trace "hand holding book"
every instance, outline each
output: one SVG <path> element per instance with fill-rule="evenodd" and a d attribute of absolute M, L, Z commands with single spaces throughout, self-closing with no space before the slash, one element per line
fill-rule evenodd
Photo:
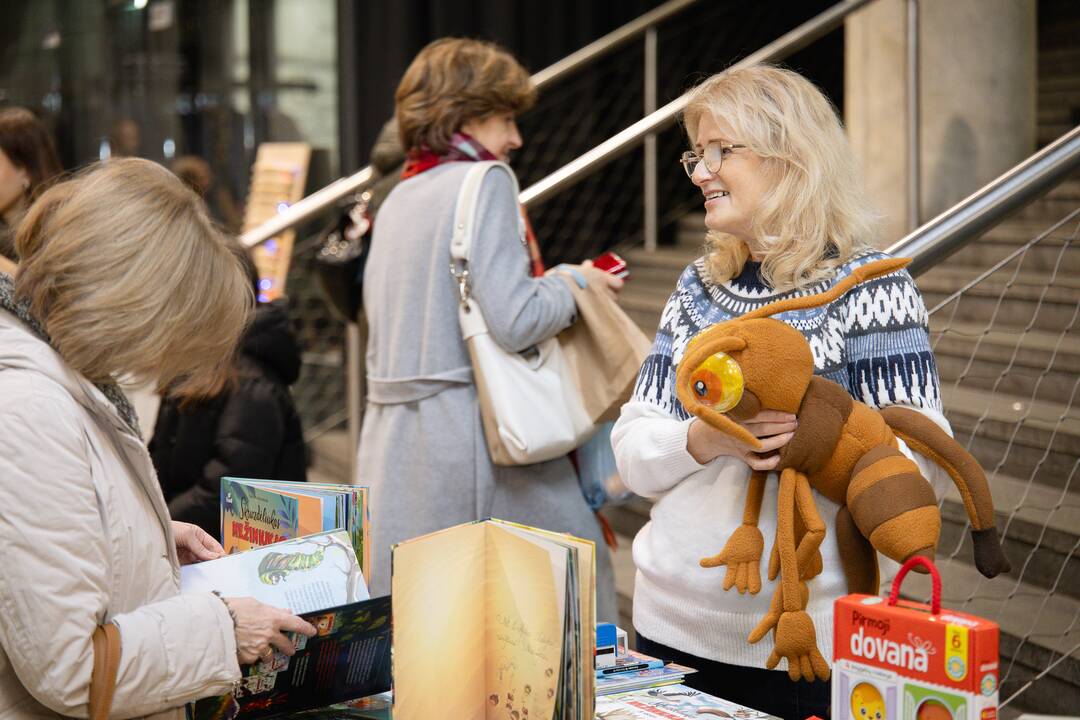
<path fill-rule="evenodd" d="M 274 649 L 291 657 L 295 652 L 295 642 L 284 634 L 292 631 L 312 638 L 317 632 L 315 626 L 286 610 L 276 608 L 249 597 L 234 597 L 224 599 L 234 618 L 238 662 L 242 665 L 252 664 L 272 653 Z"/>

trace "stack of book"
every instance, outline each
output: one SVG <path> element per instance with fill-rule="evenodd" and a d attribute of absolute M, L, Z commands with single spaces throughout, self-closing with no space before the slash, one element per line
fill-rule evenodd
<path fill-rule="evenodd" d="M 740 720 L 781 720 L 774 716 L 693 689 L 680 684 L 626 692 L 597 698 L 595 720 L 701 720 L 705 718 L 736 718 Z"/>
<path fill-rule="evenodd" d="M 364 579 L 371 577 L 371 549 L 365 539 L 370 536 L 368 505 L 368 489 L 363 486 L 262 480 L 223 477 L 220 486 L 221 520 L 221 541 L 226 553 L 240 552 L 289 539 L 337 529 L 349 533 Z"/>
<path fill-rule="evenodd" d="M 195 720 L 256 720 L 276 717 L 390 690 L 390 597 L 370 598 L 366 582 L 371 569 L 367 487 L 233 478 L 221 479 L 221 540 L 227 556 L 181 568 L 181 593 L 217 592 L 226 597 L 253 597 L 264 603 L 296 612 L 318 629 L 316 637 L 292 636 L 295 653 L 291 657 L 276 651 L 258 662 L 241 668 L 243 676 L 230 695 L 200 700 L 194 707 Z"/>
<path fill-rule="evenodd" d="M 664 661 L 632 650 L 626 650 L 624 654 L 617 657 L 613 666 L 596 669 L 596 693 L 598 697 L 637 689 L 658 687 L 682 682 L 686 675 L 696 672 L 695 669 L 673 663 L 664 664 Z"/>

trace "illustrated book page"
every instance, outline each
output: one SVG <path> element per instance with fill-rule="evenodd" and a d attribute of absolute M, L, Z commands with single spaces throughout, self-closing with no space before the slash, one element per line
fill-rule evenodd
<path fill-rule="evenodd" d="M 349 536 L 346 532 L 338 530 L 285 541 L 181 568 L 181 593 L 218 591 L 225 597 L 249 596 L 268 604 L 301 613 L 352 603 L 370 597 Z"/>

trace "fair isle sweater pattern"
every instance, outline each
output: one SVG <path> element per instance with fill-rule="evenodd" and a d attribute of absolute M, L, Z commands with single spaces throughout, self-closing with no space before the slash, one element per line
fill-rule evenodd
<path fill-rule="evenodd" d="M 935 360 L 929 343 L 927 310 L 913 281 L 905 269 L 855 286 L 839 298 L 822 307 L 791 311 L 774 316 L 802 332 L 811 347 L 816 374 L 842 385 L 852 396 L 875 408 L 903 404 L 942 412 Z M 705 281 L 704 257 L 687 266 L 663 311 L 654 344 L 639 373 L 632 399 L 656 404 L 671 416 L 685 421 L 689 416 L 675 395 L 675 371 L 690 338 L 710 325 L 728 320 L 774 301 L 825 292 L 857 267 L 888 256 L 875 250 L 861 253 L 839 268 L 834 278 L 777 294 L 761 280 L 759 263 L 748 262 L 740 275 L 721 285 Z"/>

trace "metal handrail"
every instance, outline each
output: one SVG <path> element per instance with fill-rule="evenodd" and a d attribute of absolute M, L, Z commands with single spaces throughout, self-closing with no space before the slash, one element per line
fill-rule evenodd
<path fill-rule="evenodd" d="M 629 42 L 641 36 L 650 29 L 701 0 L 670 0 L 531 76 L 532 84 L 539 89 L 580 69 Z M 352 175 L 341 178 L 290 206 L 280 213 L 240 236 L 240 241 L 247 247 L 254 247 L 310 219 L 342 199 L 363 189 L 375 179 L 374 168 L 369 165 Z"/>
<path fill-rule="evenodd" d="M 1080 169 L 1080 125 L 1017 165 L 952 207 L 916 229 L 887 249 L 888 254 L 913 258 L 908 269 L 913 275 L 917 275 L 936 265 L 958 250 L 967 242 L 999 223 L 1005 216 L 1018 209 L 1056 185 L 1071 173 Z"/>
<path fill-rule="evenodd" d="M 532 75 L 532 81 L 537 89 L 594 61 L 642 35 L 649 29 L 657 25 L 699 1 L 700 0 L 671 0 L 613 31 L 559 61 Z"/>
<path fill-rule="evenodd" d="M 688 102 L 690 93 L 686 93 L 620 132 L 526 189 L 520 195 L 521 202 L 527 207 L 545 200 L 642 143 L 645 137 L 670 127 Z M 874 0 L 844 0 L 734 64 L 731 68 L 740 68 L 762 63 L 781 60 L 838 27 L 847 16 Z"/>

